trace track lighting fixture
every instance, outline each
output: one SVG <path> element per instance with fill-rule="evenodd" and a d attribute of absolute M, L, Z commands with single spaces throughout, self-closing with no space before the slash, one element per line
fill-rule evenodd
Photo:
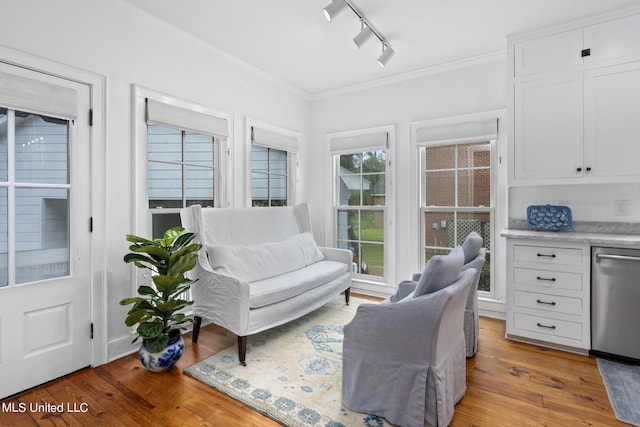
<path fill-rule="evenodd" d="M 346 8 L 347 4 L 346 0 L 332 0 L 332 2 L 323 9 L 323 13 L 327 21 L 331 22 L 332 18 L 336 16 L 340 12 Z"/>
<path fill-rule="evenodd" d="M 385 43 L 383 41 L 382 53 L 377 60 L 378 64 L 382 67 L 385 67 L 387 63 L 395 53 L 395 51 L 389 46 Z"/>
<path fill-rule="evenodd" d="M 382 43 L 382 52 L 377 61 L 383 68 L 395 53 L 388 43 L 372 26 L 368 21 L 366 21 L 362 13 L 348 0 L 334 0 L 323 9 L 323 13 L 328 22 L 329 22 L 341 11 L 348 7 L 359 19 L 361 23 L 361 31 L 352 39 L 358 48 L 361 48 L 362 44 L 373 35 Z"/>
<path fill-rule="evenodd" d="M 361 30 L 353 39 L 354 42 L 359 49 L 361 48 L 363 43 L 370 38 L 373 34 L 372 32 L 363 20 L 361 20 Z"/>

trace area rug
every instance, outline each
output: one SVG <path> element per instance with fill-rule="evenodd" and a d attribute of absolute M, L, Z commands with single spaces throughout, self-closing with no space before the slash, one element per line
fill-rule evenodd
<path fill-rule="evenodd" d="M 341 382 L 343 326 L 352 319 L 359 304 L 367 301 L 351 298 L 350 305 L 346 307 L 343 296 L 339 296 L 314 312 L 282 326 L 248 337 L 246 367 L 239 364 L 236 345 L 183 370 L 186 374 L 224 393 L 287 426 L 313 427 L 390 426 L 385 420 L 379 417 L 349 411 L 341 404 Z"/>
<path fill-rule="evenodd" d="M 640 366 L 629 365 L 598 358 L 597 361 L 599 370 L 603 379 L 609 398 L 617 419 L 636 426 L 640 426 Z"/>

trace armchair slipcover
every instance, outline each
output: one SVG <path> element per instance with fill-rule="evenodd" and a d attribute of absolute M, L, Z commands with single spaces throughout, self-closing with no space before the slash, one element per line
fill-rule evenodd
<path fill-rule="evenodd" d="M 419 296 L 411 296 L 394 303 L 360 304 L 353 320 L 344 327 L 342 398 L 343 404 L 351 410 L 380 416 L 395 424 L 408 427 L 447 426 L 453 418 L 454 406 L 463 396 L 466 390 L 466 374 L 465 341 L 462 327 L 467 296 L 474 282 L 476 270 L 470 269 L 461 273 L 453 283 L 437 291 Z"/>
<path fill-rule="evenodd" d="M 483 240 L 480 235 L 475 232 L 470 232 L 461 246 L 464 257 L 463 271 L 467 269 L 472 268 L 476 270 L 476 276 L 474 280 L 474 285 L 469 293 L 465 311 L 464 328 L 466 344 L 466 357 L 471 357 L 477 352 L 479 336 L 478 305 L 478 296 L 477 291 L 481 273 L 486 257 L 486 250 L 483 246 Z M 388 301 L 393 302 L 399 301 L 413 293 L 422 276 L 422 273 L 417 273 L 412 276 L 412 280 L 405 280 L 400 283 L 396 292 Z M 453 252 L 461 247 L 456 247 Z"/>
<path fill-rule="evenodd" d="M 465 311 L 464 328 L 466 344 L 466 356 L 471 357 L 477 353 L 479 336 L 479 322 L 478 295 L 477 291 L 483 266 L 486 258 L 486 249 L 482 247 L 483 241 L 481 237 L 475 232 L 470 232 L 462 246 L 465 257 L 465 263 L 462 268 L 463 271 L 467 269 L 472 268 L 476 270 L 476 275 L 472 289 L 469 293 Z"/>

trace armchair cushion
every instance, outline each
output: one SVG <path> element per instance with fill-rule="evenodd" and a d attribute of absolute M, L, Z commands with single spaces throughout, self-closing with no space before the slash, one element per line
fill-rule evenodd
<path fill-rule="evenodd" d="M 318 248 L 310 232 L 303 232 L 290 237 L 285 240 L 245 246 L 221 245 L 208 245 L 206 249 L 210 265 L 216 272 L 240 278 L 248 282 L 253 282 L 266 279 L 297 270 L 324 259 L 324 255 Z"/>
<path fill-rule="evenodd" d="M 425 267 L 421 275 L 413 295 L 414 298 L 419 296 L 437 291 L 447 286 L 455 281 L 460 274 L 464 261 L 464 254 L 462 248 L 459 246 L 452 250 L 448 255 L 438 255 L 431 258 Z"/>
<path fill-rule="evenodd" d="M 483 239 L 479 234 L 474 231 L 472 231 L 466 238 L 462 245 L 462 247 L 464 254 L 464 264 L 468 263 L 475 259 L 478 255 L 481 248 L 483 244 Z"/>

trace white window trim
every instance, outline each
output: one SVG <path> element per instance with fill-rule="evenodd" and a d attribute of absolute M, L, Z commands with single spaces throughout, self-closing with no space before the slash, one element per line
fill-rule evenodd
<path fill-rule="evenodd" d="M 425 127 L 441 127 L 450 126 L 454 129 L 456 124 L 478 122 L 482 122 L 492 119 L 498 120 L 498 127 L 497 138 L 491 139 L 492 149 L 492 170 L 491 179 L 493 184 L 491 189 L 492 219 L 491 227 L 492 231 L 491 252 L 491 292 L 480 295 L 480 310 L 485 309 L 491 316 L 504 317 L 505 306 L 506 284 L 504 257 L 506 249 L 504 238 L 500 237 L 500 230 L 506 228 L 507 218 L 506 212 L 508 204 L 507 195 L 507 182 L 506 165 L 501 160 L 506 157 L 506 110 L 495 110 L 485 112 L 410 123 L 411 150 L 417 154 L 414 165 L 411 169 L 411 181 L 416 186 L 412 193 L 417 195 L 412 202 L 411 213 L 414 223 L 420 228 L 420 236 L 424 236 L 423 201 L 424 177 L 422 176 L 423 166 L 419 148 L 430 145 L 458 144 L 467 142 L 487 140 L 487 135 L 443 141 L 436 141 L 432 144 L 419 143 L 417 136 L 418 130 Z M 421 237 L 415 246 L 414 270 L 419 271 L 423 267 L 424 261 L 423 242 Z"/>
<path fill-rule="evenodd" d="M 392 294 L 396 290 L 393 281 L 395 277 L 395 241 L 394 218 L 395 208 L 394 204 L 395 198 L 394 192 L 395 172 L 393 155 L 395 144 L 395 125 L 390 125 L 326 134 L 328 156 L 331 166 L 332 179 L 331 186 L 331 203 L 328 210 L 329 225 L 326 229 L 326 242 L 336 246 L 338 229 L 336 218 L 336 212 L 338 207 L 339 193 L 338 171 L 339 165 L 339 154 L 344 154 L 352 150 L 343 150 L 336 144 L 336 140 L 341 139 L 356 141 L 361 138 L 369 135 L 387 133 L 386 156 L 386 166 L 385 181 L 386 189 L 384 213 L 385 223 L 384 246 L 384 277 L 377 278 L 367 275 L 353 275 L 352 290 L 370 295 L 387 296 Z M 352 152 L 364 152 L 383 148 L 378 146 L 374 147 L 359 146 Z"/>
<path fill-rule="evenodd" d="M 300 174 L 299 169 L 299 155 L 300 133 L 287 129 L 249 118 L 246 118 L 245 125 L 246 146 L 245 153 L 245 168 L 247 175 L 245 190 L 245 207 L 252 207 L 252 144 L 251 129 L 255 127 L 265 130 L 272 133 L 281 135 L 288 138 L 294 138 L 297 142 L 297 148 L 280 146 L 261 143 L 262 146 L 287 152 L 287 206 L 293 206 L 300 200 L 299 191 Z"/>
<path fill-rule="evenodd" d="M 133 92 L 134 128 L 133 161 L 133 174 L 135 186 L 132 204 L 133 208 L 132 215 L 132 222 L 135 226 L 135 233 L 139 235 L 148 236 L 152 233 L 151 212 L 148 206 L 147 171 L 147 129 L 145 101 L 147 98 L 174 106 L 221 118 L 227 120 L 229 136 L 225 139 L 219 139 L 219 147 L 216 153 L 216 175 L 214 180 L 216 199 L 215 206 L 228 206 L 227 196 L 230 183 L 229 173 L 230 155 L 229 143 L 232 139 L 233 117 L 229 114 L 212 109 L 193 102 L 174 97 L 133 84 L 132 88 Z M 167 212 L 178 212 L 179 209 L 167 209 Z"/>

